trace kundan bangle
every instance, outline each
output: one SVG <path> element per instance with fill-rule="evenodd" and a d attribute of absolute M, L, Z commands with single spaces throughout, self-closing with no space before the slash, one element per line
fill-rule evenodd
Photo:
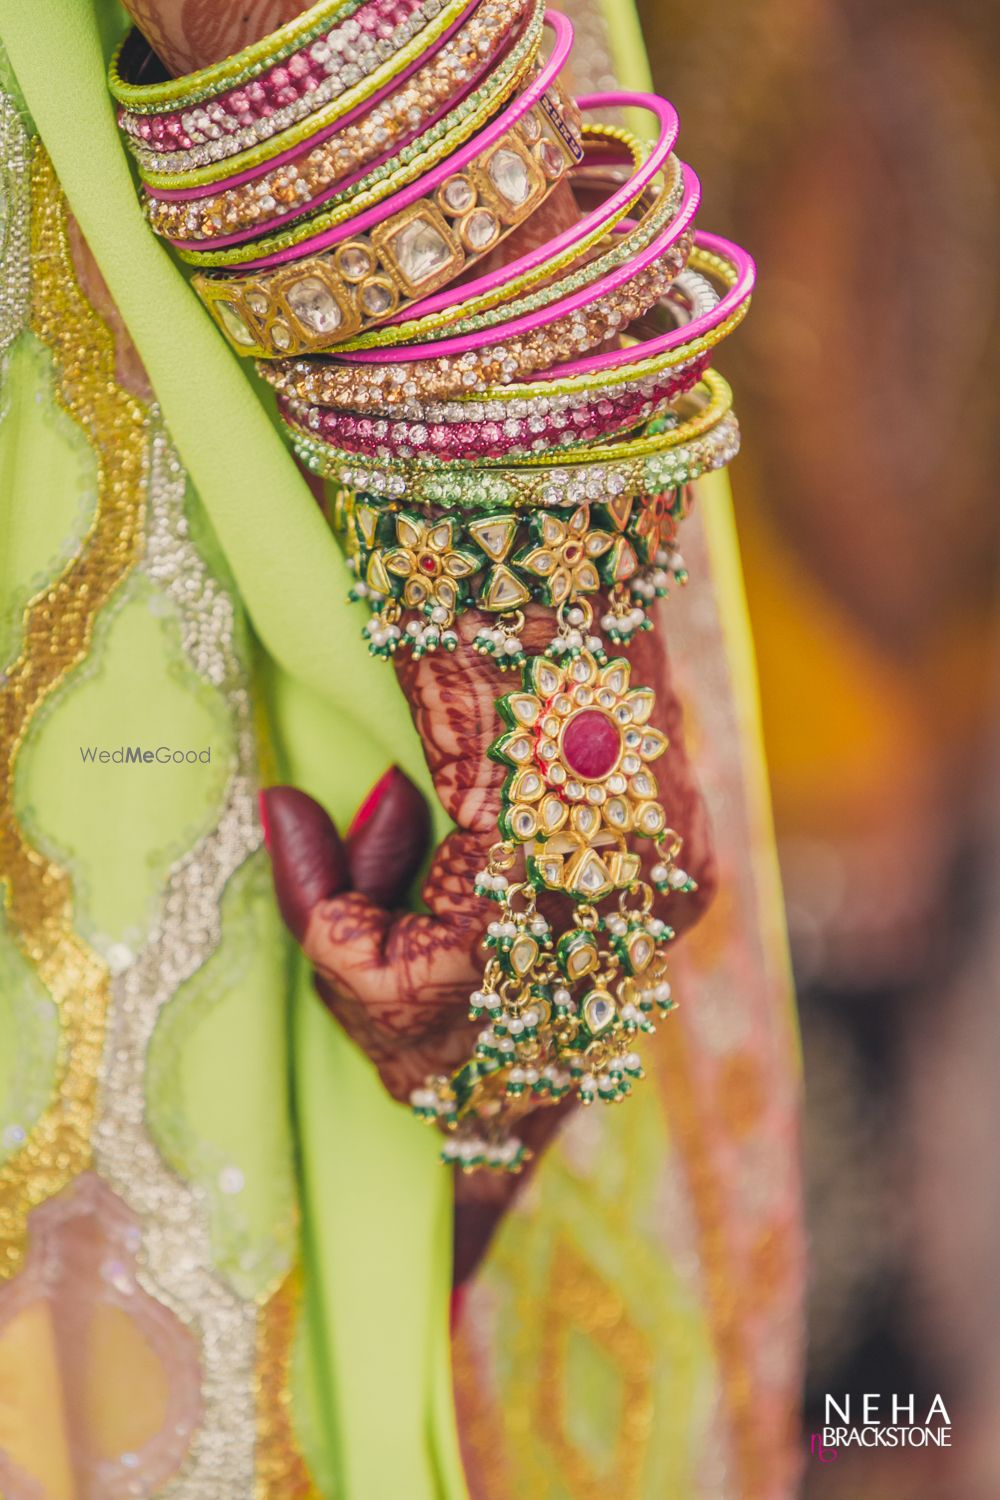
<path fill-rule="evenodd" d="M 543 306 L 588 284 L 641 250 L 678 213 L 683 188 L 682 167 L 670 154 L 676 135 L 676 116 L 670 105 L 649 95 L 628 95 L 630 109 L 651 111 L 659 119 L 660 137 L 644 159 L 636 163 L 635 139 L 620 127 L 585 123 L 583 133 L 585 156 L 583 167 L 574 171 L 574 183 L 587 168 L 591 149 L 595 143 L 614 144 L 633 161 L 633 170 L 626 182 L 617 184 L 601 204 L 551 240 L 486 275 L 423 300 L 406 315 L 399 314 L 382 327 L 344 343 L 344 350 L 390 346 L 402 340 L 419 342 L 447 329 L 448 334 L 472 332 L 507 315 L 497 309 L 524 291 L 533 291 L 536 306 Z M 660 191 L 635 225 L 601 256 L 585 261 L 586 255 L 630 213 L 660 176 L 664 178 Z M 594 95 L 581 102 L 582 112 L 613 107 L 622 95 Z M 555 279 L 566 267 L 576 268 L 569 277 Z M 482 318 L 482 324 L 467 321 Z"/>
<path fill-rule="evenodd" d="M 365 357 L 357 354 L 311 366 L 290 361 L 260 370 L 278 388 L 291 381 L 298 394 L 306 394 L 300 384 L 306 376 L 315 382 L 323 404 L 369 415 L 394 415 L 408 401 L 457 399 L 462 396 L 484 401 L 512 399 L 525 391 L 557 395 L 569 390 L 611 386 L 685 365 L 715 347 L 741 322 L 747 311 L 754 278 L 754 264 L 745 252 L 713 235 L 698 234 L 706 250 L 693 252 L 689 264 L 729 284 L 714 311 L 683 327 L 545 371 L 532 380 L 516 384 L 504 344 L 489 348 L 484 359 L 473 352 L 403 365 L 408 349 L 400 349 L 393 365 L 348 363 Z M 544 363 L 541 340 L 527 347 L 527 354 L 536 349 L 535 364 Z M 499 379 L 488 383 L 482 371 L 499 367 Z"/>
<path fill-rule="evenodd" d="M 583 289 L 553 305 L 544 317 L 536 314 L 537 307 L 546 308 L 546 299 L 525 299 L 529 312 L 516 303 L 510 310 L 517 316 L 491 332 L 502 345 L 495 355 L 507 372 L 528 373 L 535 367 L 542 348 L 541 326 L 553 351 L 593 347 L 646 312 L 665 296 L 686 262 L 693 241 L 689 225 L 697 195 L 691 192 L 670 226 L 640 253 L 589 286 L 585 277 Z M 334 365 L 320 364 L 315 367 L 316 382 L 314 398 L 324 404 L 352 407 L 353 403 L 325 398 L 321 393 L 327 380 L 340 387 Z M 707 285 L 698 311 L 706 313 L 720 300 Z M 281 379 L 265 372 L 265 377 L 278 385 Z M 520 336 L 522 327 L 529 333 L 527 339 Z"/>
<path fill-rule="evenodd" d="M 625 330 L 631 323 L 658 303 L 683 268 L 691 245 L 691 233 L 686 233 L 664 250 L 647 255 L 649 264 L 636 271 L 632 263 L 606 279 L 611 288 L 600 296 L 571 298 L 569 309 L 545 309 L 547 316 L 529 315 L 501 328 L 492 346 L 478 355 L 470 350 L 412 365 L 400 363 L 388 368 L 394 373 L 386 380 L 386 366 L 378 365 L 370 373 L 344 363 L 330 361 L 314 365 L 278 363 L 272 372 L 262 367 L 262 376 L 280 388 L 290 383 L 298 393 L 323 404 L 366 414 L 389 412 L 410 396 L 446 398 L 463 391 L 486 390 L 490 382 L 529 374 L 546 365 L 547 357 L 590 349 Z M 671 334 L 678 365 L 687 361 L 687 329 L 682 327 Z M 697 333 L 711 324 L 714 314 L 707 313 L 689 326 Z M 703 350 L 691 350 L 692 359 Z"/>
<path fill-rule="evenodd" d="M 497 511 L 475 517 L 437 508 L 432 511 L 372 505 L 364 496 L 342 495 L 332 518 L 358 581 L 351 596 L 365 601 L 373 617 L 363 631 L 373 654 L 384 655 L 404 645 L 418 654 L 454 644 L 448 634 L 457 616 L 469 609 L 499 616 L 535 603 L 556 609 L 588 607 L 599 591 L 620 591 L 604 626 L 620 644 L 645 627 L 645 608 L 668 590 L 672 566 L 677 523 L 686 507 L 684 488 L 672 486 L 659 494 L 606 494 L 600 503 L 586 499 L 561 516 L 549 511 Z M 518 666 L 518 651 L 506 643 L 518 640 L 516 633 L 504 636 L 503 665 Z M 493 623 L 485 628 L 481 649 L 489 651 L 496 645 Z"/>
<path fill-rule="evenodd" d="M 479 158 L 469 156 L 455 173 L 427 174 L 436 178 L 434 192 L 382 216 L 367 230 L 365 215 L 348 225 L 341 240 L 298 262 L 240 277 L 195 276 L 194 287 L 238 353 L 273 357 L 327 348 L 451 280 L 492 249 L 539 207 L 570 167 L 577 138 L 560 114 L 560 102 L 547 93 Z"/>
<path fill-rule="evenodd" d="M 358 177 L 366 168 L 390 175 L 442 140 L 449 149 L 454 131 L 472 132 L 517 90 L 534 59 L 542 34 L 543 0 L 486 0 L 453 39 L 405 86 L 353 122 L 310 139 L 271 168 L 268 164 L 203 188 L 150 191 L 146 213 L 155 232 L 175 241 L 228 241 L 232 236 L 266 232 L 281 222 L 312 213 L 338 191 L 367 184 Z M 510 47 L 501 46 L 504 36 L 512 36 Z M 477 87 L 488 72 L 488 86 Z"/>

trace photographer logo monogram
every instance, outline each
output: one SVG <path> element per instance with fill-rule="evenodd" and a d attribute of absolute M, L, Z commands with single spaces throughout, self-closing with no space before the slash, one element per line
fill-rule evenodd
<path fill-rule="evenodd" d="M 878 1393 L 865 1393 L 859 1396 L 845 1395 L 839 1399 L 829 1394 L 825 1397 L 824 1426 L 810 1435 L 810 1452 L 821 1462 L 834 1462 L 844 1448 L 909 1447 L 951 1447 L 951 1420 L 942 1396 L 935 1395 L 926 1410 L 919 1408 L 915 1395 L 885 1395 Z"/>

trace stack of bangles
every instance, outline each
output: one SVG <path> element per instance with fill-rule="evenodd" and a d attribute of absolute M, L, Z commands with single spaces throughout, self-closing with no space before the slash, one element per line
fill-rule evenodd
<path fill-rule="evenodd" d="M 693 890 L 652 769 L 668 742 L 652 724 L 654 692 L 631 679 L 628 644 L 652 624 L 652 606 L 686 575 L 676 541 L 698 476 L 727 464 L 740 446 L 729 386 L 709 366 L 715 348 L 748 311 L 754 264 L 740 248 L 695 228 L 700 183 L 674 153 L 679 127 L 673 107 L 653 95 L 618 92 L 571 98 L 561 77 L 573 51 L 571 22 L 531 0 L 323 0 L 261 42 L 190 77 L 170 79 L 137 31 L 115 53 L 110 80 L 125 137 L 137 160 L 150 224 L 194 270 L 191 283 L 228 342 L 275 388 L 281 421 L 302 464 L 333 484 L 329 512 L 368 618 L 363 630 L 374 655 L 476 649 L 516 677 L 497 704 L 498 734 L 489 754 L 506 768 L 497 838 L 475 889 L 498 907 L 486 930 L 483 981 L 471 997 L 470 1060 L 451 1077 L 433 1077 L 412 1096 L 415 1111 L 445 1132 L 445 1161 L 516 1172 L 528 1155 L 516 1131 L 521 1115 L 574 1094 L 583 1102 L 623 1100 L 642 1071 L 635 1040 L 673 1007 L 665 951 L 673 932 L 655 912 L 657 896 Z M 524 642 L 526 617 L 550 622 L 546 644 L 529 652 Z M 608 119 L 651 122 L 648 139 Z M 564 228 L 544 236 L 558 202 Z"/>

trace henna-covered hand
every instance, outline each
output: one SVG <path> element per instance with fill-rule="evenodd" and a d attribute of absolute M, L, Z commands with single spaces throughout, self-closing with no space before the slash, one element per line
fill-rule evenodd
<path fill-rule="evenodd" d="M 376 805 L 343 847 L 329 818 L 312 800 L 289 788 L 272 788 L 263 796 L 278 890 L 286 920 L 315 968 L 319 993 L 334 1016 L 373 1061 L 387 1090 L 402 1102 L 431 1075 L 451 1072 L 471 1054 L 478 1027 L 467 1019 L 469 994 L 479 985 L 483 964 L 481 942 L 493 910 L 472 888 L 496 837 L 504 770 L 486 755 L 499 730 L 495 702 L 515 684 L 470 645 L 484 617 L 470 612 L 458 620 L 459 649 L 397 660 L 397 674 L 422 740 L 437 795 L 456 828 L 440 843 L 423 888 L 426 913 L 393 910 L 417 864 L 426 832 L 426 811 L 415 788 L 397 771 L 384 786 Z M 652 723 L 669 737 L 669 747 L 657 767 L 660 797 L 672 825 L 684 837 L 684 865 L 698 882 L 698 893 L 664 897 L 664 914 L 678 934 L 691 925 L 711 898 L 714 868 L 705 813 L 683 745 L 681 708 L 673 691 L 663 637 L 643 633 L 630 650 L 634 679 L 657 691 Z M 456 1270 L 458 1280 L 472 1268 L 517 1186 L 517 1178 L 478 1172 L 457 1179 Z M 566 1108 L 544 1107 L 522 1122 L 521 1136 L 537 1155 L 563 1118 Z M 522 636 L 529 652 L 542 648 L 551 632 L 552 612 L 532 607 Z M 358 844 L 370 850 L 365 870 L 358 865 Z"/>

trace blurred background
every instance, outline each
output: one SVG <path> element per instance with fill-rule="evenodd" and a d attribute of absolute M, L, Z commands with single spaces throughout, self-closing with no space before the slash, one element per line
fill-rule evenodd
<path fill-rule="evenodd" d="M 806 1462 L 805 1500 L 996 1500 L 1000 1493 L 1000 682 L 1000 507 L 997 481 L 1000 357 L 1000 5 L 994 0 L 708 0 L 694 4 L 639 0 L 657 86 L 680 110 L 683 154 L 707 184 L 700 222 L 749 246 L 762 268 L 753 314 L 719 364 L 737 387 L 745 446 L 733 478 L 757 651 L 774 802 L 803 1028 L 807 1087 L 807 1171 L 812 1268 L 806 1432 L 822 1426 L 824 1393 L 915 1393 L 918 1410 L 940 1391 L 955 1427 L 951 1450 L 844 1450 L 838 1463 Z"/>

